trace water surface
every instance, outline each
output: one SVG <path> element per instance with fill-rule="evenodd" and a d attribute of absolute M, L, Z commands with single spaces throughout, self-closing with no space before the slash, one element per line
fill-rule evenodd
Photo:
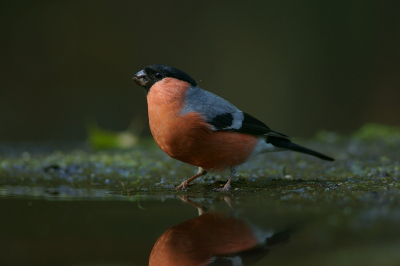
<path fill-rule="evenodd" d="M 258 235 L 273 242 L 255 265 L 399 265 L 400 259 L 400 193 L 396 190 L 390 190 L 375 192 L 344 193 L 341 201 L 332 196 L 340 191 L 325 190 L 306 194 L 299 191 L 289 197 L 282 195 L 278 198 L 262 191 L 237 194 L 208 193 L 199 195 L 176 193 L 123 195 L 117 190 L 89 189 L 78 189 L 64 186 L 53 188 L 3 186 L 0 191 L 0 229 L 0 265 L 148 265 L 150 254 L 157 239 L 170 228 L 193 219 L 200 221 L 199 215 L 215 214 L 250 228 Z M 199 240 L 199 236 L 192 241 L 214 241 L 221 238 L 217 232 L 214 237 L 206 234 Z M 193 231 L 183 229 L 181 238 L 192 239 Z M 204 230 L 202 223 L 195 230 Z M 231 235 L 241 237 L 237 231 Z M 201 253 L 201 245 L 195 245 L 198 249 Z M 216 226 L 221 226 L 220 222 L 216 221 Z M 237 251 L 237 256 L 244 255 Z"/>

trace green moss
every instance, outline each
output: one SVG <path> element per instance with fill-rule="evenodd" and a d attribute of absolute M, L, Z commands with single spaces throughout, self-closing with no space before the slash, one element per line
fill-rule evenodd
<path fill-rule="evenodd" d="M 88 141 L 92 148 L 99 150 L 102 149 L 114 149 L 112 148 L 128 149 L 133 148 L 138 142 L 140 136 L 136 135 L 129 131 L 115 132 L 107 130 L 102 129 L 98 127 L 94 120 L 91 120 L 87 123 Z"/>
<path fill-rule="evenodd" d="M 357 138 L 357 139 L 369 141 L 379 139 L 389 143 L 398 142 L 400 141 L 400 127 L 396 126 L 393 126 L 377 124 L 369 123 L 371 124 L 366 124 L 353 134 L 353 137 Z"/>

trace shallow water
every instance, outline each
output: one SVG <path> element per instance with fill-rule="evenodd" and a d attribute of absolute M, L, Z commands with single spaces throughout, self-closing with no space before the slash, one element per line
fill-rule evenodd
<path fill-rule="evenodd" d="M 295 200 L 291 197 L 277 199 L 266 192 L 234 194 L 210 193 L 199 196 L 168 192 L 164 194 L 149 194 L 121 195 L 120 190 L 80 189 L 64 186 L 55 188 L 3 186 L 0 190 L 0 229 L 0 265 L 148 265 L 150 254 L 157 239 L 173 226 L 178 225 L 179 234 L 169 234 L 170 240 L 166 245 L 170 253 L 177 252 L 181 255 L 175 265 L 190 265 L 182 262 L 189 256 L 195 257 L 201 253 L 209 250 L 217 240 L 225 244 L 217 244 L 223 246 L 235 243 L 243 244 L 249 235 L 243 235 L 248 228 L 257 237 L 269 241 L 264 247 L 264 252 L 258 253 L 255 259 L 260 259 L 253 265 L 400 265 L 400 193 L 396 189 L 377 192 L 362 191 L 362 195 L 354 195 L 360 202 L 353 202 L 351 193 L 343 193 L 343 201 L 333 200 L 329 195 L 334 192 L 326 191 L 323 196 L 316 192 L 314 196 L 301 196 Z M 211 224 L 202 222 L 207 214 L 213 217 Z M 232 257 L 246 256 L 240 249 Z M 196 224 L 196 230 L 188 228 L 187 223 Z M 182 249 L 189 246 L 195 247 L 190 251 Z M 185 242 L 182 248 L 179 243 L 179 239 Z M 261 249 L 250 245 L 247 249 Z M 233 232 L 227 235 L 226 230 Z"/>

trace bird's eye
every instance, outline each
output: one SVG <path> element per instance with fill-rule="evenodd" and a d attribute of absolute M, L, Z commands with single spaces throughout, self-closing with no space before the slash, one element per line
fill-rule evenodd
<path fill-rule="evenodd" d="M 155 77 L 158 79 L 160 79 L 164 76 L 162 74 L 157 72 L 155 75 Z"/>

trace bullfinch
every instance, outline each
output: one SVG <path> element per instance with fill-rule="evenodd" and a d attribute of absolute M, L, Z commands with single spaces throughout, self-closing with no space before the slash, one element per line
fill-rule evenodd
<path fill-rule="evenodd" d="M 231 174 L 227 182 L 221 191 L 229 191 L 232 177 L 237 172 L 238 165 L 242 164 L 252 157 L 261 153 L 288 150 L 295 151 L 315 156 L 321 159 L 333 161 L 334 159 L 325 155 L 293 143 L 289 136 L 270 129 L 267 125 L 250 115 L 242 111 L 226 100 L 210 92 L 204 90 L 199 87 L 193 78 L 184 72 L 173 67 L 162 65 L 149 65 L 134 75 L 133 80 L 139 85 L 145 88 L 147 95 L 149 123 L 152 134 L 159 147 L 172 158 L 199 167 L 198 173 L 190 178 L 182 182 L 176 189 L 186 189 L 194 179 L 207 173 L 226 169 L 230 169 Z"/>
<path fill-rule="evenodd" d="M 194 203 L 189 200 L 184 200 L 199 209 L 199 216 L 181 223 L 170 228 L 159 237 L 151 252 L 149 260 L 149 266 L 170 266 L 174 265 L 197 266 L 212 266 L 223 265 L 227 266 L 242 265 L 251 265 L 255 264 L 274 249 L 288 242 L 291 234 L 290 230 L 275 232 L 272 230 L 265 231 L 247 221 L 217 210 L 207 210 L 203 207 Z"/>

